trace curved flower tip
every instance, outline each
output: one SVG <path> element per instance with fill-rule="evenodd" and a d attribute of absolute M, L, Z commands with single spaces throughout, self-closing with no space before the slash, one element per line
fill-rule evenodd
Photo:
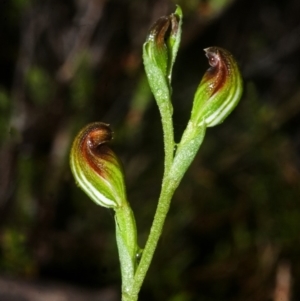
<path fill-rule="evenodd" d="M 123 172 L 120 162 L 113 151 L 109 148 L 107 144 L 112 138 L 112 132 L 108 124 L 97 122 L 88 125 L 82 130 L 80 132 L 75 139 L 71 150 L 70 161 L 71 170 L 78 185 L 94 202 L 104 207 L 116 209 L 122 206 L 126 200 L 126 196 Z"/>
<path fill-rule="evenodd" d="M 208 127 L 214 126 L 221 123 L 232 111 L 238 103 L 242 95 L 242 80 L 238 66 L 232 54 L 226 50 L 218 47 L 211 47 L 204 49 L 210 65 L 211 66 L 204 75 L 196 92 L 192 112 L 192 119 L 193 119 L 200 123 L 204 120 Z"/>

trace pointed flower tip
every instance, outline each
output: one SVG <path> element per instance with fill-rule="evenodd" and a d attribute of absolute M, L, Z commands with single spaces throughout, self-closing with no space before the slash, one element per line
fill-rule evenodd
<path fill-rule="evenodd" d="M 108 124 L 97 122 L 88 125 L 82 130 L 80 132 L 75 139 L 71 150 L 70 161 L 71 170 L 78 185 L 93 201 L 102 206 L 115 209 L 122 206 L 123 202 L 126 202 L 126 197 L 123 171 L 120 162 L 112 150 L 108 147 L 107 143 L 114 137 Z"/>
<path fill-rule="evenodd" d="M 180 18 L 182 18 L 183 15 L 181 7 L 178 5 L 176 5 L 176 9 L 174 14 L 176 15 Z"/>
<path fill-rule="evenodd" d="M 224 120 L 231 112 L 240 100 L 242 93 L 242 80 L 238 66 L 234 58 L 231 53 L 224 49 L 219 47 L 210 47 L 204 49 L 206 57 L 207 56 L 210 67 L 204 75 L 196 92 L 192 114 L 198 123 L 204 120 L 207 126 L 214 126 L 224 121 Z"/>

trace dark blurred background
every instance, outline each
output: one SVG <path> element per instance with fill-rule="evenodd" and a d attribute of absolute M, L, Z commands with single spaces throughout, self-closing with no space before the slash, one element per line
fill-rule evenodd
<path fill-rule="evenodd" d="M 82 127 L 93 120 L 110 123 L 115 133 L 112 147 L 124 163 L 129 199 L 136 216 L 141 247 L 145 243 L 153 217 L 160 189 L 163 163 L 162 133 L 159 114 L 146 80 L 141 59 L 141 50 L 151 24 L 159 17 L 174 12 L 176 3 L 181 5 L 184 15 L 182 41 L 173 75 L 174 133 L 178 141 L 189 117 L 194 92 L 208 65 L 202 49 L 214 45 L 226 48 L 236 57 L 244 77 L 245 91 L 239 106 L 222 125 L 209 129 L 199 153 L 176 193 L 157 251 L 140 295 L 140 300 L 193 301 L 285 301 L 300 300 L 300 72 L 300 1 L 296 0 L 142 0 L 42 0 L 1 0 L 0 5 L 0 296 L 0 301 L 75 300 L 119 301 L 120 273 L 114 234 L 113 212 L 95 205 L 75 185 L 69 169 L 68 156 L 73 138 Z"/>

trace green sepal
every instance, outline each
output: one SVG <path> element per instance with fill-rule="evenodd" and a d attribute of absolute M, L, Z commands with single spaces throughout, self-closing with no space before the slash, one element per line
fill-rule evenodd
<path fill-rule="evenodd" d="M 126 196 L 126 191 L 122 166 L 119 160 L 113 151 L 109 147 L 107 144 L 112 138 L 112 132 L 109 125 L 100 122 L 96 122 L 88 125 L 78 134 L 73 143 L 70 155 L 70 162 L 71 170 L 78 186 L 97 204 L 107 208 L 111 208 L 115 209 L 120 207 L 127 203 Z"/>

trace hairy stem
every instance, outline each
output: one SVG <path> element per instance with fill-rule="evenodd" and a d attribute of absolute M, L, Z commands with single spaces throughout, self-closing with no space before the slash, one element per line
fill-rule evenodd
<path fill-rule="evenodd" d="M 193 135 L 188 127 L 183 136 L 182 142 L 184 143 L 183 148 L 181 148 L 182 144 L 180 142 L 178 150 L 170 168 L 171 169 L 166 170 L 163 180 L 161 193 L 151 229 L 141 260 L 136 271 L 133 286 L 131 291 L 132 295 L 132 299 L 127 299 L 130 301 L 136 301 L 138 297 L 138 294 L 150 265 L 162 231 L 166 217 L 170 207 L 170 203 L 174 193 L 187 169 L 193 160 L 204 138 L 206 126 L 204 125 L 197 128 L 197 136 Z M 189 145 L 193 144 L 191 156 L 186 156 L 186 150 L 184 145 Z M 165 145 L 166 149 L 170 145 Z"/>
<path fill-rule="evenodd" d="M 116 237 L 119 254 L 122 278 L 122 294 L 125 295 L 131 290 L 132 284 L 134 280 L 134 274 L 136 266 L 137 242 L 137 237 L 136 226 L 134 216 L 130 206 L 124 205 L 123 207 L 118 209 L 115 211 L 116 233 Z"/>
<path fill-rule="evenodd" d="M 163 183 L 162 188 L 161 194 L 158 205 L 148 239 L 144 250 L 142 256 L 140 263 L 136 271 L 135 278 L 132 291 L 133 295 L 137 295 L 140 289 L 144 279 L 148 270 L 154 254 L 158 242 L 161 235 L 163 226 L 169 209 L 171 200 L 175 190 L 178 185 L 178 182 L 165 180 Z M 133 298 L 132 301 L 136 301 Z"/>
<path fill-rule="evenodd" d="M 171 102 L 165 102 L 164 105 L 160 106 L 160 112 L 162 120 L 163 135 L 164 141 L 164 151 L 165 155 L 164 164 L 164 178 L 166 177 L 169 172 L 172 165 L 174 154 L 174 136 L 173 129 L 172 112 L 172 108 L 167 107 L 169 106 Z"/>

